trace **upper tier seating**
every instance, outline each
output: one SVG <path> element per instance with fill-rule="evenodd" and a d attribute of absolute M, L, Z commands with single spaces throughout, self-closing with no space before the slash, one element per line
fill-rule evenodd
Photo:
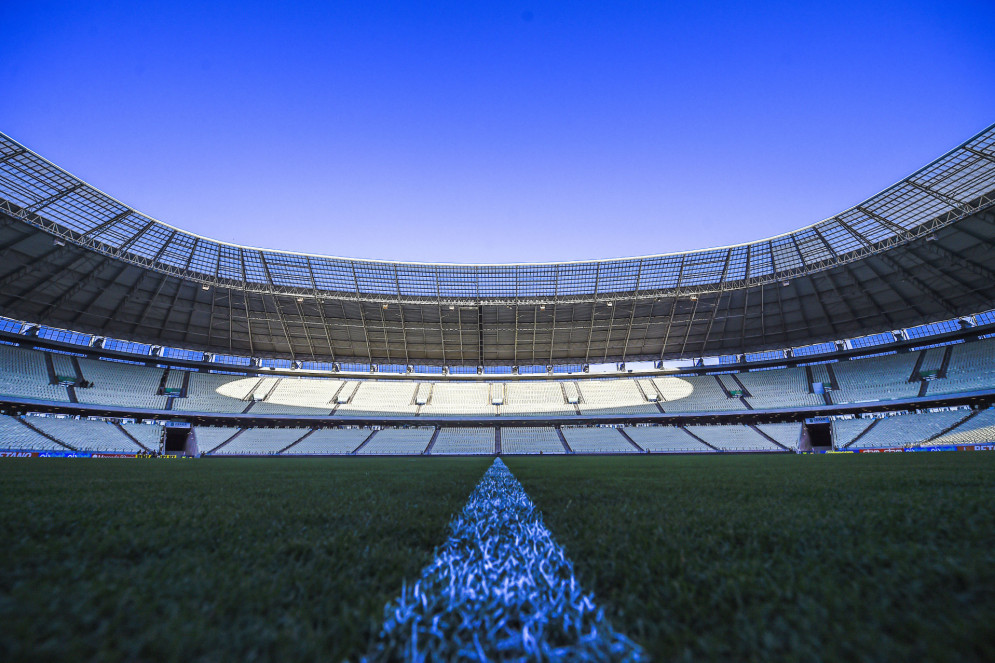
<path fill-rule="evenodd" d="M 120 405 L 126 407 L 150 409 L 165 409 L 167 397 L 156 394 L 162 379 L 163 369 L 112 362 L 80 358 L 79 363 L 84 379 L 93 383 L 92 387 L 75 389 L 79 402 L 103 405 Z"/>
<path fill-rule="evenodd" d="M 574 407 L 566 402 L 559 382 L 540 381 L 506 382 L 504 403 L 500 406 L 500 415 L 505 416 L 569 416 L 575 413 Z"/>
<path fill-rule="evenodd" d="M 302 437 L 307 433 L 309 429 L 291 428 L 251 428 L 246 430 L 216 451 L 214 455 L 273 455 Z"/>
<path fill-rule="evenodd" d="M 479 383 L 475 382 L 457 383 L 440 382 L 434 384 L 430 401 L 422 407 L 421 412 L 422 416 L 495 416 L 498 408 L 491 403 L 489 384 L 484 382 Z"/>
<path fill-rule="evenodd" d="M 495 454 L 495 432 L 493 428 L 442 427 L 439 432 L 431 452 L 434 455 L 459 454 Z"/>
<path fill-rule="evenodd" d="M 408 380 L 380 380 L 362 382 L 353 395 L 349 403 L 339 405 L 335 415 L 350 416 L 413 416 L 417 410 L 415 400 L 416 382 Z"/>
<path fill-rule="evenodd" d="M 958 410 L 889 416 L 879 419 L 873 427 L 850 447 L 850 449 L 880 448 L 887 447 L 902 447 L 920 444 L 967 417 L 969 412 Z"/>
<path fill-rule="evenodd" d="M 837 379 L 839 390 L 830 393 L 833 403 L 854 403 L 917 397 L 920 386 L 920 381 L 908 382 L 918 358 L 918 352 L 897 354 L 833 363 L 832 368 Z"/>
<path fill-rule="evenodd" d="M 761 370 L 737 374 L 738 378 L 750 395 L 747 400 L 754 409 L 774 409 L 822 405 L 824 402 L 820 394 L 809 393 L 805 368 L 787 368 L 784 369 Z"/>
<path fill-rule="evenodd" d="M 15 396 L 40 400 L 61 401 L 69 401 L 68 394 L 64 387 L 57 385 L 51 385 L 44 353 L 38 351 L 4 345 L 0 345 L 0 394 Z"/>
<path fill-rule="evenodd" d="M 384 454 L 389 455 L 393 454 L 400 455 L 417 455 L 423 453 L 431 440 L 434 430 L 430 427 L 420 427 L 416 428 L 386 428 L 379 431 L 356 453 L 364 455 Z"/>
<path fill-rule="evenodd" d="M 318 429 L 299 442 L 282 453 L 286 455 L 345 455 L 350 454 L 366 440 L 372 432 L 368 429 L 354 428 L 328 428 L 326 429 Z"/>
<path fill-rule="evenodd" d="M 729 398 L 723 390 L 715 376 L 694 376 L 692 377 L 657 377 L 652 379 L 663 396 L 662 406 L 665 412 L 720 411 L 745 410 L 745 405 L 737 398 Z"/>
<path fill-rule="evenodd" d="M 562 454 L 566 452 L 556 432 L 553 427 L 503 427 L 501 431 L 501 438 L 502 454 Z"/>
<path fill-rule="evenodd" d="M 633 379 L 622 379 L 605 379 L 583 380 L 577 382 L 581 396 L 578 406 L 582 415 L 648 414 L 660 413 L 655 403 L 649 403 Z"/>
<path fill-rule="evenodd" d="M 933 445 L 954 445 L 987 444 L 995 443 L 995 409 L 990 408 L 980 412 L 969 419 L 965 416 L 965 420 L 952 430 L 940 436 L 928 444 Z"/>
<path fill-rule="evenodd" d="M 526 379 L 461 380 L 429 382 L 421 379 L 275 377 L 267 374 L 243 376 L 170 370 L 165 384 L 176 390 L 188 379 L 187 398 L 174 398 L 172 408 L 177 411 L 322 416 L 361 416 L 366 418 L 495 416 L 522 417 L 570 417 L 579 410 L 582 415 L 630 415 L 694 412 L 744 411 L 744 400 L 757 410 L 817 406 L 823 403 L 821 394 L 810 394 L 804 367 L 755 371 L 730 375 L 634 377 L 586 377 Z M 947 377 L 928 382 L 928 395 L 995 388 L 995 338 L 946 347 L 831 363 L 839 388 L 829 393 L 833 403 L 840 404 L 916 397 L 923 384 L 911 374 L 920 355 L 923 369 L 933 370 L 950 350 Z M 164 410 L 168 398 L 157 394 L 164 369 L 55 354 L 50 355 L 55 374 L 75 379 L 75 358 L 84 379 L 95 382 L 93 387 L 74 390 L 80 403 Z M 68 401 L 67 388 L 52 384 L 44 352 L 0 344 L 0 394 L 34 399 Z M 813 382 L 831 383 L 827 364 L 810 365 Z M 719 381 L 729 390 L 739 387 L 738 380 L 749 396 L 728 398 Z"/>
<path fill-rule="evenodd" d="M 187 398 L 178 398 L 174 400 L 173 409 L 178 411 L 238 413 L 242 412 L 250 405 L 249 396 L 261 378 L 204 373 L 190 373 Z"/>
<path fill-rule="evenodd" d="M 253 404 L 250 412 L 254 414 L 280 414 L 314 416 L 328 416 L 335 406 L 333 402 L 336 392 L 343 386 L 343 381 L 333 379 L 281 378 L 274 388 L 263 401 L 259 401 Z"/>
<path fill-rule="evenodd" d="M 144 451 L 115 426 L 105 421 L 56 417 L 39 416 L 30 418 L 30 423 L 40 430 L 80 451 L 100 452 L 139 453 Z"/>
<path fill-rule="evenodd" d="M 920 373 L 924 373 L 932 371 L 939 371 L 942 366 L 942 360 L 945 353 L 945 347 L 930 348 L 922 351 L 923 355 L 923 361 L 919 369 Z"/>
<path fill-rule="evenodd" d="M 780 447 L 765 438 L 750 427 L 742 425 L 696 425 L 687 427 L 688 431 L 720 450 L 742 452 L 763 452 L 784 451 Z"/>
<path fill-rule="evenodd" d="M 19 418 L 4 415 L 0 415 L 0 450 L 31 450 L 35 451 L 54 450 L 66 451 L 67 447 L 59 444 L 38 433 L 22 423 Z"/>
<path fill-rule="evenodd" d="M 641 447 L 651 453 L 700 453 L 713 452 L 715 451 L 690 435 L 681 426 L 667 426 L 647 425 L 643 426 L 625 427 L 626 433 Z"/>
<path fill-rule="evenodd" d="M 943 394 L 990 389 L 995 388 L 995 337 L 974 342 L 955 345 L 951 347 L 951 355 L 945 378 L 929 382 L 927 394 Z"/>
<path fill-rule="evenodd" d="M 576 453 L 636 453 L 637 451 L 623 436 L 616 428 L 606 427 L 583 428 L 568 426 L 564 426 L 561 430 L 571 449 Z"/>

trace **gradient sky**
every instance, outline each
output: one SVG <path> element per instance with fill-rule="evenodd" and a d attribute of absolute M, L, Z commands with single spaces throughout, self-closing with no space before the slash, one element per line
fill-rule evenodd
<path fill-rule="evenodd" d="M 753 240 L 804 226 L 835 214 L 899 180 L 995 121 L 995 6 L 994 2 L 786 3 L 554 2 L 119 2 L 51 2 L 4 0 L 0 5 L 4 37 L 0 49 L 0 130 L 113 196 L 160 220 L 214 238 L 257 246 L 355 257 L 465 262 L 570 260 L 659 253 Z"/>

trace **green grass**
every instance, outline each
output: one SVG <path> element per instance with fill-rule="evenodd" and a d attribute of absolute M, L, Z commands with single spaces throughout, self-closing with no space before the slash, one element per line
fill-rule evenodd
<path fill-rule="evenodd" d="M 579 578 L 618 629 L 644 646 L 655 660 L 995 660 L 995 454 L 963 452 L 843 456 L 579 457 L 506 459 L 575 565 Z M 5 459 L 0 463 L 0 543 L 0 660 L 311 660 L 336 661 L 361 655 L 381 625 L 384 605 L 419 575 L 445 537 L 449 518 L 461 508 L 491 459 L 209 459 L 200 461 Z"/>
<path fill-rule="evenodd" d="M 572 560 L 581 584 L 593 592 L 617 628 L 645 646 L 655 660 L 839 660 L 995 660 L 995 453 L 937 453 L 828 456 L 766 456 L 514 459 L 505 460 L 544 514 L 546 523 Z"/>
<path fill-rule="evenodd" d="M 0 539 L 4 543 L 0 574 L 0 660 L 133 660 L 206 661 L 233 660 L 336 661 L 361 654 L 382 623 L 384 605 L 399 593 L 404 580 L 416 578 L 446 536 L 447 525 L 490 463 L 490 459 L 304 459 L 146 460 L 4 460 L 0 468 Z"/>

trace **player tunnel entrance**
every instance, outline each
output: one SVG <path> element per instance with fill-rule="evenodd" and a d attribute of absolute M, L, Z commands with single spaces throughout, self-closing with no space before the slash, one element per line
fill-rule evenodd
<path fill-rule="evenodd" d="M 188 447 L 191 429 L 189 424 L 176 424 L 172 425 L 168 425 L 165 431 L 164 444 L 164 453 L 182 455 L 188 453 Z"/>
<path fill-rule="evenodd" d="M 818 417 L 805 420 L 802 433 L 802 438 L 799 445 L 799 449 L 803 451 L 829 451 L 832 447 L 832 437 L 830 421 L 827 417 Z"/>

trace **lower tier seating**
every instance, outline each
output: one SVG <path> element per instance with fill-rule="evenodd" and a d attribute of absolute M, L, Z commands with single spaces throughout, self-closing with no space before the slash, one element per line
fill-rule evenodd
<path fill-rule="evenodd" d="M 56 450 L 67 451 L 67 447 L 52 440 L 25 425 L 19 418 L 0 414 L 0 450 L 9 451 L 41 451 Z"/>
<path fill-rule="evenodd" d="M 440 430 L 431 452 L 434 455 L 455 454 L 459 455 L 482 454 L 495 454 L 495 432 L 493 428 L 442 427 Z"/>
<path fill-rule="evenodd" d="M 626 433 L 642 448 L 651 453 L 707 453 L 714 452 L 714 450 L 693 437 L 681 426 L 666 426 L 646 425 L 646 426 L 625 427 Z"/>
<path fill-rule="evenodd" d="M 637 451 L 617 429 L 609 427 L 570 427 L 564 426 L 561 430 L 571 449 L 575 453 L 633 453 Z"/>
<path fill-rule="evenodd" d="M 554 427 L 503 427 L 501 431 L 501 444 L 502 454 L 564 454 L 565 450 Z"/>
<path fill-rule="evenodd" d="M 748 426 L 736 425 L 696 425 L 687 427 L 688 431 L 692 433 L 714 447 L 722 451 L 749 452 L 776 452 L 784 450 Z"/>
<path fill-rule="evenodd" d="M 376 432 L 366 445 L 365 445 L 356 453 L 364 455 L 413 455 L 422 454 L 426 449 L 434 433 L 434 429 L 429 427 L 420 427 L 418 428 L 385 428 Z"/>
<path fill-rule="evenodd" d="M 75 449 L 82 451 L 114 453 L 140 453 L 144 450 L 114 425 L 106 421 L 52 416 L 30 417 L 30 423 L 38 429 Z"/>

